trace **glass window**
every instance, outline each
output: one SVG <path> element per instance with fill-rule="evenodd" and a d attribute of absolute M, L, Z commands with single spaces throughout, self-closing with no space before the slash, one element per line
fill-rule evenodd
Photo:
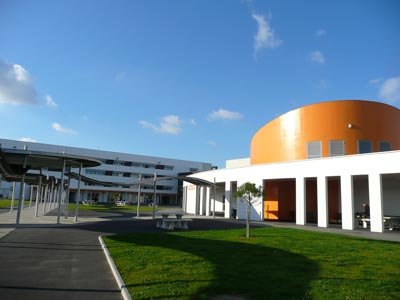
<path fill-rule="evenodd" d="M 382 151 L 391 151 L 391 144 L 388 142 L 380 142 L 379 146 L 379 150 Z"/>
<path fill-rule="evenodd" d="M 338 140 L 336 141 L 329 141 L 329 154 L 331 157 L 336 156 L 340 156 L 345 155 L 344 142 L 343 140 Z"/>
<path fill-rule="evenodd" d="M 322 155 L 322 145 L 321 141 L 316 141 L 312 142 L 308 142 L 307 147 L 307 158 L 320 158 Z"/>
<path fill-rule="evenodd" d="M 372 151 L 372 145 L 370 141 L 361 140 L 359 141 L 358 142 L 358 153 L 360 154 L 367 153 L 371 153 Z"/>

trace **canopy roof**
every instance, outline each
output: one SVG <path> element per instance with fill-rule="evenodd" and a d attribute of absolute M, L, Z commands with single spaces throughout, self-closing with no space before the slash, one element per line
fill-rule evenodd
<path fill-rule="evenodd" d="M 62 171 L 64 159 L 65 161 L 65 166 L 68 167 L 78 168 L 82 165 L 83 168 L 90 167 L 95 167 L 101 165 L 101 162 L 93 158 L 62 153 L 54 153 L 42 151 L 36 151 L 13 149 L 8 149 L 0 148 L 0 174 L 9 175 L 21 175 L 25 173 L 30 169 L 34 170 L 47 169 L 50 171 Z M 24 161 L 26 166 L 24 169 Z"/>
<path fill-rule="evenodd" d="M 40 180 L 41 177 L 42 179 L 42 184 L 48 184 L 55 180 L 55 179 L 56 178 L 52 177 L 47 178 L 47 176 L 38 174 L 29 174 L 31 173 L 25 175 L 24 182 L 30 185 L 38 185 Z M 0 175 L 3 180 L 10 182 L 17 182 L 21 181 L 21 179 L 22 175 Z"/>
<path fill-rule="evenodd" d="M 86 183 L 90 183 L 103 186 L 109 187 L 113 187 L 122 186 L 128 188 L 133 186 L 125 183 L 111 182 L 101 181 L 85 176 L 81 175 L 81 181 Z M 78 174 L 75 172 L 67 172 L 69 173 L 65 173 L 65 175 L 72 179 L 80 180 L 79 179 L 79 174 Z"/>
<path fill-rule="evenodd" d="M 135 186 L 144 185 L 154 185 L 154 178 L 145 179 L 136 181 L 129 183 L 113 182 L 101 181 L 88 177 L 81 175 L 81 181 L 98 185 L 106 186 L 110 187 L 114 186 L 120 186 L 128 188 Z M 214 183 L 206 180 L 192 177 L 180 176 L 167 176 L 163 177 L 156 177 L 156 182 L 164 181 L 169 180 L 181 180 L 189 182 L 196 185 L 207 186 L 214 186 Z M 80 175 L 74 172 L 73 172 L 69 172 L 64 174 L 70 178 L 78 180 Z"/>

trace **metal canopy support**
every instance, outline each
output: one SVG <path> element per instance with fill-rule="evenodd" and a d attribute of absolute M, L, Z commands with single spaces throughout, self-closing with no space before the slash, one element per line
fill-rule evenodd
<path fill-rule="evenodd" d="M 10 212 L 13 212 L 13 209 L 15 197 L 16 186 L 16 182 L 14 180 L 13 185 L 12 197 L 11 201 Z"/>
<path fill-rule="evenodd" d="M 43 203 L 43 216 L 46 212 L 46 207 L 48 199 L 48 183 L 47 185 L 46 183 L 45 188 Z"/>
<path fill-rule="evenodd" d="M 41 200 L 41 194 L 42 196 L 41 191 L 42 182 L 42 178 L 40 175 L 39 181 L 39 185 L 37 187 L 36 201 L 35 208 L 35 217 L 39 216 L 38 215 L 39 204 Z"/>
<path fill-rule="evenodd" d="M 29 207 L 33 206 L 32 205 L 33 191 L 33 186 L 31 183 L 30 188 L 30 196 L 29 201 L 30 199 L 29 203 Z"/>
<path fill-rule="evenodd" d="M 18 205 L 16 221 L 16 225 L 19 225 L 20 221 L 21 212 L 22 206 L 23 201 L 24 201 L 23 197 L 24 193 L 23 188 L 24 190 L 25 173 L 26 172 L 24 172 L 21 177 L 21 184 L 19 196 L 19 201 Z M 23 168 L 25 171 L 26 165 L 26 161 L 27 159 L 25 155 L 23 163 Z"/>
<path fill-rule="evenodd" d="M 70 187 L 70 183 L 71 179 L 69 177 L 68 179 L 68 185 L 67 189 L 66 196 L 64 203 L 64 215 L 65 219 L 68 219 L 68 207 L 69 203 Z"/>
<path fill-rule="evenodd" d="M 81 183 L 81 176 L 82 168 L 82 164 L 81 162 L 79 169 L 78 182 L 78 186 L 76 198 L 75 213 L 74 223 L 78 221 L 79 205 L 80 201 L 81 187 L 80 189 Z"/>
<path fill-rule="evenodd" d="M 62 195 L 64 188 L 64 175 L 66 163 L 66 159 L 64 157 L 63 162 L 63 163 L 61 175 L 61 180 L 59 189 L 58 194 L 58 199 L 57 204 L 58 202 L 57 213 L 57 224 L 60 224 L 61 208 L 61 201 Z"/>
<path fill-rule="evenodd" d="M 137 218 L 140 218 L 140 206 L 141 190 L 141 185 L 139 184 L 138 189 L 138 193 L 137 208 Z M 139 174 L 139 182 L 141 181 L 141 174 Z"/>
<path fill-rule="evenodd" d="M 213 196 L 213 218 L 215 218 L 215 210 L 216 194 L 216 179 L 214 176 L 214 181 Z"/>
<path fill-rule="evenodd" d="M 157 178 L 157 174 L 155 171 L 154 175 L 153 192 L 153 203 L 152 216 L 153 220 L 155 217 L 155 213 L 156 197 L 156 188 Z"/>

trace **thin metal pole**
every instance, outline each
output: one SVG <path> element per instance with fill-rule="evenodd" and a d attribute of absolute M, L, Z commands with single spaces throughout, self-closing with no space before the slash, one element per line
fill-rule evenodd
<path fill-rule="evenodd" d="M 49 199 L 49 210 L 52 210 L 52 204 L 54 189 L 54 182 L 52 179 L 51 184 Z"/>
<path fill-rule="evenodd" d="M 39 216 L 38 215 L 39 204 L 41 200 L 41 190 L 42 180 L 42 176 L 40 176 L 39 181 L 39 185 L 37 187 L 37 192 L 35 208 L 35 217 Z"/>
<path fill-rule="evenodd" d="M 21 184 L 19 196 L 19 200 L 17 212 L 16 221 L 16 225 L 19 225 L 20 221 L 21 211 L 22 207 L 23 197 L 24 193 L 23 192 L 25 178 L 25 174 L 26 162 L 27 158 L 25 155 L 23 163 L 23 172 L 24 172 L 21 177 Z"/>
<path fill-rule="evenodd" d="M 155 216 L 155 212 L 156 198 L 156 186 L 157 178 L 157 174 L 155 171 L 154 175 L 153 192 L 153 204 L 152 217 L 154 220 Z"/>
<path fill-rule="evenodd" d="M 78 220 L 78 218 L 80 198 L 81 188 L 80 190 L 81 183 L 81 179 L 82 163 L 81 163 L 79 168 L 78 185 L 76 200 L 75 211 L 75 215 L 74 222 L 77 222 Z"/>
<path fill-rule="evenodd" d="M 48 199 L 48 184 L 46 184 L 45 187 L 44 199 L 42 200 L 44 200 L 43 203 L 44 201 L 43 206 L 43 215 L 45 214 L 46 210 L 46 206 Z"/>
<path fill-rule="evenodd" d="M 64 205 L 65 205 L 64 208 L 64 214 L 66 220 L 68 217 L 68 207 L 69 203 L 70 187 L 70 176 L 68 179 L 68 185 L 67 189 L 65 202 Z"/>
<path fill-rule="evenodd" d="M 60 224 L 61 208 L 61 200 L 64 187 L 63 188 L 64 182 L 64 175 L 66 163 L 66 159 L 64 157 L 63 161 L 63 165 L 62 168 L 61 177 L 60 188 L 59 186 L 58 196 L 57 219 L 57 224 Z"/>
<path fill-rule="evenodd" d="M 215 210 L 216 194 L 216 179 L 214 176 L 214 180 L 213 195 L 214 193 L 213 198 L 213 218 L 215 218 Z"/>
<path fill-rule="evenodd" d="M 139 174 L 139 179 L 138 194 L 137 209 L 137 218 L 140 218 L 140 206 L 141 190 L 141 183 L 140 185 L 141 178 L 141 174 Z"/>
<path fill-rule="evenodd" d="M 10 212 L 13 212 L 13 209 L 15 197 L 16 183 L 14 180 L 13 185 L 12 197 L 11 201 Z"/>
<path fill-rule="evenodd" d="M 33 185 L 30 185 L 30 196 L 29 207 L 33 206 L 32 205 L 33 191 Z"/>
<path fill-rule="evenodd" d="M 23 182 L 22 184 L 21 182 L 22 188 L 22 200 L 21 205 L 22 203 L 22 209 L 24 208 L 25 194 L 25 182 Z"/>

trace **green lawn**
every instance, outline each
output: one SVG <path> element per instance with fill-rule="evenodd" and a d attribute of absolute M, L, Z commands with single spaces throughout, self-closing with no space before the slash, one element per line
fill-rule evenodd
<path fill-rule="evenodd" d="M 0 209 L 9 208 L 10 208 L 11 204 L 11 200 L 9 199 L 0 199 Z M 29 200 L 25 200 L 24 203 L 24 207 L 29 206 Z M 18 206 L 18 202 L 20 201 L 16 200 L 15 199 L 13 206 L 16 207 Z"/>
<path fill-rule="evenodd" d="M 249 240 L 244 237 L 245 230 L 221 230 L 154 233 L 137 233 L 126 235 L 105 237 L 108 248 L 131 294 L 134 299 L 208 299 L 213 296 L 222 295 L 235 295 L 250 299 L 399 299 L 400 291 L 400 243 L 366 240 L 324 233 L 319 233 L 293 229 L 271 228 L 260 228 L 251 230 L 252 236 Z"/>

